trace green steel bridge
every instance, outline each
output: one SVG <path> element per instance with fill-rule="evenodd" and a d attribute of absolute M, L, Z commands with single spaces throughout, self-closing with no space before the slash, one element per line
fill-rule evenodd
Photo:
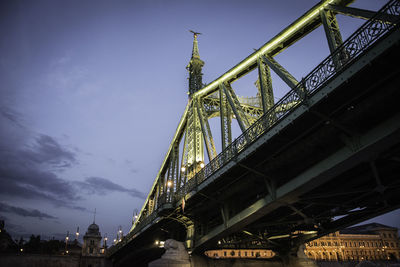
<path fill-rule="evenodd" d="M 189 100 L 163 162 L 144 204 L 127 235 L 108 250 L 107 255 L 119 267 L 132 261 L 144 263 L 158 258 L 163 252 L 154 242 L 171 238 L 185 242 L 189 253 L 201 253 L 207 249 L 226 248 L 269 248 L 283 255 L 293 252 L 300 244 L 348 226 L 396 209 L 400 207 L 400 66 L 399 43 L 400 1 L 392 0 L 376 12 L 350 7 L 352 0 L 328 0 L 320 2 L 257 50 L 217 79 L 205 86 L 202 82 L 202 68 L 204 63 L 200 58 L 197 41 L 198 33 L 194 33 L 192 57 L 187 67 L 189 74 Z M 320 26 L 323 26 L 331 54 L 303 78 L 298 80 L 273 58 Z M 239 97 L 230 84 L 253 71 L 257 71 L 258 79 L 255 84 L 258 90 L 257 97 Z M 365 23 L 343 42 L 336 17 L 337 13 L 363 19 Z M 290 87 L 290 91 L 275 103 L 271 79 L 271 70 Z M 222 151 L 218 155 L 208 119 L 219 116 Z M 232 119 L 236 119 L 242 134 L 232 141 Z"/>

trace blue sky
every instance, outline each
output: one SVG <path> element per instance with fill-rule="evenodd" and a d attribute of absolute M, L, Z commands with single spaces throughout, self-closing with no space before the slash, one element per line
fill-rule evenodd
<path fill-rule="evenodd" d="M 93 220 L 93 210 L 97 209 L 96 219 L 102 233 L 114 237 L 120 224 L 126 233 L 130 227 L 132 214 L 135 209 L 140 209 L 157 173 L 187 102 L 187 72 L 185 68 L 191 56 L 192 36 L 187 30 L 192 29 L 203 33 L 199 38 L 200 57 L 205 61 L 203 82 L 209 83 L 239 62 L 318 2 L 314 0 L 288 1 L 235 0 L 201 1 L 188 0 L 112 1 L 7 0 L 0 3 L 0 83 L 0 215 L 6 222 L 6 227 L 14 236 L 40 234 L 45 237 L 63 237 L 67 231 L 74 232 L 78 225 L 82 233 Z M 275 58 L 299 80 L 328 54 L 328 47 L 321 28 Z M 256 92 L 253 83 L 257 76 L 253 72 L 233 85 L 240 95 L 253 96 Z M 337 16 L 344 39 L 361 24 L 362 20 Z M 352 6 L 376 10 L 386 2 L 381 0 L 359 0 Z M 287 91 L 286 86 L 273 74 L 275 95 L 278 99 Z M 388 215 L 378 220 L 394 225 L 396 215 Z"/>

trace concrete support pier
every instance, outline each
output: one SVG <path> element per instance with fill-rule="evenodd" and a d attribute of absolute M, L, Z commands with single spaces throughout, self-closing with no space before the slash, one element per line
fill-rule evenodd
<path fill-rule="evenodd" d="M 166 251 L 161 257 L 161 258 L 151 262 L 147 265 L 150 267 L 191 267 L 191 264 L 189 259 L 189 255 L 186 250 L 184 244 L 184 243 L 171 239 L 169 239 L 165 241 L 164 247 Z"/>

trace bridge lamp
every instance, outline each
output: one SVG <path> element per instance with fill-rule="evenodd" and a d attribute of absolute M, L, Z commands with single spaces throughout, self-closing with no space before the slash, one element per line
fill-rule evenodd
<path fill-rule="evenodd" d="M 167 183 L 167 186 L 170 188 L 172 185 L 172 181 L 170 179 Z"/>
<path fill-rule="evenodd" d="M 157 239 L 155 242 L 155 245 L 159 245 L 159 241 Z"/>
<path fill-rule="evenodd" d="M 186 167 L 184 166 L 181 167 L 181 172 L 184 173 L 186 171 Z"/>
<path fill-rule="evenodd" d="M 67 242 L 69 239 L 68 235 L 66 238 Z"/>
<path fill-rule="evenodd" d="M 204 162 L 200 162 L 200 168 L 204 168 L 205 167 L 205 163 Z"/>

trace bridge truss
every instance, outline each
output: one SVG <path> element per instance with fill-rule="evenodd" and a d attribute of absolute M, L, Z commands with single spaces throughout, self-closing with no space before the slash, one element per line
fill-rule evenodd
<path fill-rule="evenodd" d="M 396 0 L 389 1 L 381 10 L 375 12 L 348 7 L 352 0 L 330 0 L 319 3 L 256 51 L 210 84 L 203 86 L 201 79 L 201 69 L 204 64 L 200 59 L 197 44 L 197 34 L 195 34 L 192 58 L 188 66 L 189 74 L 189 100 L 163 162 L 138 217 L 134 222 L 131 231 L 124 239 L 109 250 L 108 255 L 111 256 L 148 229 L 163 220 L 175 220 L 186 229 L 186 244 L 189 250 L 200 247 L 212 239 L 218 239 L 227 247 L 241 245 L 247 247 L 257 246 L 270 247 L 277 246 L 276 241 L 280 239 L 290 240 L 297 237 L 303 241 L 321 235 L 338 227 L 332 224 L 330 228 L 324 227 L 324 223 L 332 223 L 332 217 L 343 216 L 344 220 L 369 212 L 360 207 L 355 210 L 354 200 L 363 199 L 370 194 L 400 187 L 398 181 L 384 186 L 377 170 L 376 162 L 372 160 L 368 164 L 374 176 L 377 191 L 370 192 L 361 188 L 357 191 L 348 192 L 347 196 L 324 212 L 320 210 L 317 217 L 308 215 L 306 211 L 316 201 L 325 198 L 315 193 L 297 202 L 280 199 L 281 189 L 287 185 L 285 179 L 276 180 L 277 173 L 270 173 L 241 160 L 254 154 L 259 144 L 271 139 L 285 127 L 296 119 L 297 113 L 312 110 L 313 105 L 328 95 L 329 90 L 335 90 L 331 80 L 341 75 L 345 75 L 347 69 L 357 63 L 361 56 L 365 55 L 379 40 L 391 33 L 396 32 L 395 41 L 399 34 L 398 26 L 400 9 L 400 2 Z M 324 29 L 331 54 L 300 81 L 288 72 L 274 57 L 321 25 Z M 247 204 L 247 213 L 242 210 L 237 211 L 216 195 L 206 193 L 206 188 L 212 184 L 218 184 L 217 177 L 230 170 L 234 166 L 241 166 L 241 172 L 255 176 L 266 192 Z M 242 231 L 230 230 L 228 235 L 223 235 L 224 229 L 234 228 L 234 219 L 242 222 L 252 209 L 257 211 L 258 205 L 272 206 L 284 206 L 288 215 L 296 215 L 297 220 L 291 221 L 277 213 L 282 219 L 266 221 L 256 227 L 256 231 Z M 355 153 L 363 147 L 360 140 L 362 133 L 332 118 L 333 116 L 314 110 L 313 114 L 326 124 L 333 125 L 342 142 Z M 257 71 L 258 78 L 255 84 L 258 90 L 257 96 L 248 98 L 238 96 L 231 84 L 252 71 Z M 343 43 L 336 17 L 337 13 L 368 20 Z M 292 89 L 275 104 L 271 79 L 271 71 L 275 73 Z M 213 134 L 208 121 L 214 117 L 220 117 L 222 152 L 217 155 Z M 208 218 L 195 203 L 200 199 L 207 199 L 218 210 L 218 214 Z M 233 141 L 231 123 L 234 118 L 237 122 L 242 134 Z M 286 140 L 275 150 L 282 150 L 291 144 L 292 140 Z M 272 163 L 274 155 L 270 154 L 261 159 L 264 163 L 270 159 Z M 390 205 L 374 215 L 393 209 Z M 308 129 L 304 129 L 302 135 L 306 135 Z M 202 220 L 202 216 L 207 219 L 207 223 Z M 291 171 L 282 176 L 288 177 Z M 226 190 L 239 190 L 225 187 Z M 208 165 L 204 158 L 208 156 Z M 304 166 L 310 163 L 304 160 Z M 268 166 L 272 170 L 277 166 Z M 281 170 L 289 166 L 280 166 Z M 345 193 L 336 193 L 339 197 Z M 308 149 L 305 144 L 301 149 Z M 388 200 L 381 200 L 388 205 Z"/>

